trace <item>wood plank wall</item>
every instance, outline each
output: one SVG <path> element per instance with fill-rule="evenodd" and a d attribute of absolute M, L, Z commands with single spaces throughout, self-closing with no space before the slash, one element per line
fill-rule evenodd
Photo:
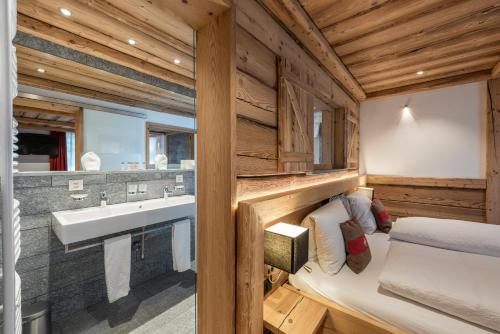
<path fill-rule="evenodd" d="M 342 90 L 336 83 L 283 29 L 255 0 L 241 0 L 236 2 L 236 18 L 237 26 L 236 30 L 237 100 L 236 104 L 237 120 L 236 170 L 238 176 L 252 176 L 273 175 L 278 172 L 278 131 L 277 108 L 278 83 L 277 72 L 277 57 L 282 56 L 294 62 L 304 64 L 305 69 L 316 79 L 318 90 L 331 97 L 335 103 L 357 114 L 359 110 L 359 104 Z"/>
<path fill-rule="evenodd" d="M 485 200 L 486 180 L 482 179 L 458 179 L 436 178 L 422 178 L 368 175 L 366 179 L 367 186 L 374 188 L 374 197 L 381 199 L 384 205 L 394 220 L 398 217 L 415 216 L 455 219 L 479 222 L 486 222 Z"/>

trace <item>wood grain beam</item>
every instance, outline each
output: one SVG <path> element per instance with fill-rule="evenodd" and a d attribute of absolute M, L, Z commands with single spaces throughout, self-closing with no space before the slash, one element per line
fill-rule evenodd
<path fill-rule="evenodd" d="M 491 74 L 492 78 L 496 78 L 500 76 L 500 62 L 498 62 L 494 67 Z"/>
<path fill-rule="evenodd" d="M 18 30 L 32 35 L 64 46 L 84 53 L 90 54 L 108 61 L 128 67 L 137 71 L 157 77 L 167 81 L 179 84 L 189 88 L 194 88 L 194 81 L 193 79 L 140 59 L 107 46 L 54 26 L 22 14 L 18 14 Z"/>
<path fill-rule="evenodd" d="M 447 77 L 431 81 L 428 81 L 412 85 L 398 87 L 374 92 L 367 95 L 367 99 L 372 99 L 390 96 L 397 95 L 412 93 L 416 92 L 429 90 L 473 82 L 483 81 L 489 79 L 491 76 L 491 70 L 482 70 L 484 71 L 475 72 L 451 77 Z"/>
<path fill-rule="evenodd" d="M 38 119 L 23 117 L 16 117 L 16 119 L 19 123 L 26 124 L 31 124 L 37 126 L 59 127 L 70 129 L 74 129 L 75 127 L 75 123 L 73 122 L 66 122 L 56 121 L 50 120 Z"/>
<path fill-rule="evenodd" d="M 440 7 L 436 10 L 425 14 L 410 18 L 398 24 L 391 24 L 386 28 L 379 30 L 371 31 L 367 34 L 358 37 L 348 42 L 336 45 L 335 50 L 339 56 L 343 57 L 347 55 L 354 57 L 355 55 L 360 56 L 362 52 L 379 53 L 394 53 L 398 49 L 405 49 L 418 48 L 418 46 L 428 44 L 448 38 L 454 34 L 457 35 L 476 29 L 488 24 L 492 21 L 498 21 L 498 12 L 500 8 L 496 7 L 496 0 L 465 0 L 451 5 L 444 8 Z"/>
<path fill-rule="evenodd" d="M 14 100 L 14 107 L 25 107 L 39 109 L 49 110 L 53 111 L 57 111 L 67 115 L 70 115 L 80 110 L 80 108 L 76 106 L 57 103 L 53 102 L 27 98 L 18 96 Z"/>
<path fill-rule="evenodd" d="M 197 129 L 198 174 L 197 181 L 197 236 L 198 240 L 197 263 L 198 270 L 197 281 L 197 329 L 200 334 L 229 334 L 235 332 L 236 266 L 236 176 L 235 172 L 236 114 L 236 71 L 235 11 L 234 7 L 217 17 L 212 17 L 207 25 L 198 30 L 196 51 L 197 69 L 196 91 Z"/>
<path fill-rule="evenodd" d="M 106 101 L 124 105 L 147 109 L 155 111 L 181 115 L 181 116 L 194 117 L 194 113 L 188 113 L 164 106 L 153 104 L 141 100 L 136 100 L 126 97 L 105 93 L 93 90 L 59 82 L 36 77 L 35 76 L 18 73 L 18 82 L 21 84 L 33 87 L 56 91 L 69 94 L 85 97 L 98 100 Z"/>
<path fill-rule="evenodd" d="M 14 105 L 14 111 L 17 112 L 23 112 L 40 114 L 45 115 L 63 116 L 68 117 L 74 117 L 76 113 L 70 113 L 47 109 L 42 109 L 31 107 L 18 106 Z"/>
<path fill-rule="evenodd" d="M 422 82 L 426 82 L 473 72 L 491 69 L 500 59 L 500 54 L 475 59 L 440 67 L 426 69 L 423 75 L 419 76 L 414 73 L 412 73 L 387 79 L 364 84 L 363 86 L 368 93 L 372 92 L 384 90 L 402 86 L 417 84 Z"/>
<path fill-rule="evenodd" d="M 385 56 L 374 61 L 370 61 L 357 64 L 350 65 L 350 69 L 355 76 L 364 75 L 385 70 L 386 71 L 416 64 L 424 65 L 428 61 L 445 58 L 449 56 L 456 55 L 464 52 L 464 50 L 471 50 L 481 48 L 496 43 L 500 40 L 500 27 L 496 27 L 485 31 L 476 32 L 468 34 L 443 42 L 438 45 L 431 45 L 410 53 Z"/>
<path fill-rule="evenodd" d="M 488 223 L 493 224 L 500 224 L 500 137 L 500 79 L 494 79 L 488 81 L 487 135 L 487 148 L 486 152 L 487 166 L 487 178 L 486 201 L 486 218 Z"/>
<path fill-rule="evenodd" d="M 348 41 L 352 39 L 358 38 L 362 35 L 369 33 L 388 26 L 407 21 L 409 17 L 414 17 L 423 13 L 436 10 L 437 6 L 447 7 L 450 1 L 442 0 L 427 0 L 423 1 L 405 0 L 398 1 L 389 1 L 380 6 L 360 15 L 355 16 L 330 26 L 323 28 L 322 31 L 330 44 L 334 45 Z"/>
<path fill-rule="evenodd" d="M 361 39 L 365 40 L 364 44 L 359 44 L 359 49 L 354 52 L 351 50 L 346 51 L 345 45 L 334 48 L 341 56 L 345 64 L 353 64 L 376 60 L 388 55 L 404 55 L 428 46 L 438 46 L 442 43 L 459 37 L 465 35 L 477 32 L 485 32 L 490 29 L 500 26 L 500 7 L 490 7 L 489 10 L 480 10 L 480 6 L 476 7 L 475 0 L 460 5 L 459 19 L 453 16 L 447 15 L 448 8 L 436 12 L 428 16 L 437 17 L 447 17 L 451 23 L 441 25 L 433 21 L 426 21 L 427 29 L 422 29 L 421 25 L 410 21 L 390 28 L 392 31 L 384 31 L 364 36 Z M 495 0 L 488 0 L 490 5 Z"/>
<path fill-rule="evenodd" d="M 366 183 L 378 185 L 397 185 L 425 187 L 455 188 L 466 189 L 486 189 L 486 180 L 484 179 L 451 178 L 442 178 L 420 177 L 388 176 L 390 175 L 366 175 Z"/>
<path fill-rule="evenodd" d="M 364 100 L 367 96 L 359 84 L 339 58 L 328 42 L 301 6 L 297 0 L 261 0 L 264 4 L 291 32 L 295 34 L 298 38 L 329 72 L 332 76 L 342 84 L 349 93 L 359 100 Z"/>

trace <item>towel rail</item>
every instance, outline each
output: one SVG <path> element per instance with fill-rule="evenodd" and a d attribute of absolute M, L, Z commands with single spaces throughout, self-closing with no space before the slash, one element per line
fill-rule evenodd
<path fill-rule="evenodd" d="M 141 259 L 144 259 L 144 250 L 145 240 L 144 236 L 149 233 L 154 232 L 165 229 L 173 228 L 173 224 L 169 224 L 167 225 L 147 230 L 143 227 L 141 232 L 132 233 L 132 237 L 141 236 L 142 236 L 141 241 Z M 101 241 L 97 242 L 86 245 L 73 248 L 70 248 L 70 244 L 65 244 L 65 254 L 66 254 L 83 250 L 104 245 L 104 241 Z"/>

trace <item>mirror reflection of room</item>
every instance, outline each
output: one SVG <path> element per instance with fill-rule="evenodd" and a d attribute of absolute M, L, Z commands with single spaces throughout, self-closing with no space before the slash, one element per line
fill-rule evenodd
<path fill-rule="evenodd" d="M 75 0 L 18 0 L 17 33 L 14 40 L 17 57 L 18 96 L 13 100 L 13 115 L 17 126 L 16 159 L 14 178 L 14 197 L 18 207 L 21 249 L 16 267 L 21 281 L 22 297 L 23 331 L 36 326 L 36 333 L 128 333 L 195 332 L 196 261 L 195 256 L 195 129 L 194 32 L 192 27 L 174 14 L 168 4 L 139 0 L 124 1 L 120 0 L 83 1 Z M 172 321 L 177 316 L 183 317 L 181 321 Z"/>

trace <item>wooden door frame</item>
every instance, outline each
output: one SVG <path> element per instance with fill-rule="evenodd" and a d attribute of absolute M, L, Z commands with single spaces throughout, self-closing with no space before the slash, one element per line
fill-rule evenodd
<path fill-rule="evenodd" d="M 167 134 L 170 133 L 187 133 L 192 134 L 190 141 L 190 159 L 194 159 L 194 129 L 187 128 L 164 124 L 145 121 L 145 162 L 147 167 L 149 164 L 149 136 L 150 132 L 163 132 Z"/>

